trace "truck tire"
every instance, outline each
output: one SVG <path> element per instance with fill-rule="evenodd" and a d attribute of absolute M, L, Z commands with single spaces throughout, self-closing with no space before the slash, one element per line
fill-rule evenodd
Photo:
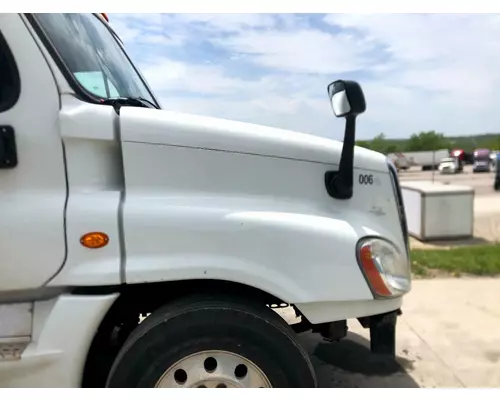
<path fill-rule="evenodd" d="M 309 357 L 296 340 L 294 332 L 284 320 L 268 307 L 231 299 L 221 300 L 214 297 L 190 297 L 166 305 L 152 313 L 131 333 L 114 361 L 107 382 L 107 387 L 134 388 L 169 387 L 216 387 L 220 388 L 247 387 L 297 388 L 317 387 L 316 377 Z"/>

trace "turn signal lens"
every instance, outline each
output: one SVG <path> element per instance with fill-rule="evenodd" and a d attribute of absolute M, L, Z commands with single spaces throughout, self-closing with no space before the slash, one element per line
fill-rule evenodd
<path fill-rule="evenodd" d="M 388 297 L 401 295 L 408 292 L 411 287 L 411 277 L 410 266 L 408 258 L 393 245 L 385 240 L 376 238 L 368 238 L 362 240 L 358 248 L 358 257 L 359 263 L 370 286 L 375 295 L 382 297 Z"/>
<path fill-rule="evenodd" d="M 80 241 L 83 246 L 92 249 L 96 249 L 101 248 L 107 245 L 109 241 L 109 237 L 105 233 L 99 232 L 93 232 L 85 234 L 81 237 Z"/>
<path fill-rule="evenodd" d="M 372 256 L 371 246 L 365 245 L 360 248 L 360 261 L 365 273 L 367 279 L 371 285 L 372 289 L 380 296 L 390 296 L 391 292 L 390 291 L 385 284 L 375 264 L 373 254 Z"/>

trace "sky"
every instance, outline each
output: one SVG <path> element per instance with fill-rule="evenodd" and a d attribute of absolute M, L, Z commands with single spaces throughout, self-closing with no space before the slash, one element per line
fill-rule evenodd
<path fill-rule="evenodd" d="M 111 24 L 123 41 L 128 52 L 158 97 L 163 109 L 237 120 L 293 130 L 342 140 L 343 121 L 335 118 L 331 110 L 326 88 L 329 82 L 339 79 L 353 79 L 360 83 L 364 91 L 367 104 L 366 112 L 357 119 L 357 139 L 369 139 L 382 132 L 388 137 L 403 138 L 420 131 L 433 130 L 449 135 L 459 135 L 500 131 L 500 14 L 109 14 Z"/>

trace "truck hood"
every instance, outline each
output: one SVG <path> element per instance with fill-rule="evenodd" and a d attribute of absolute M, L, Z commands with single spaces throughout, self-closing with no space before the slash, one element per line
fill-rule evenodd
<path fill-rule="evenodd" d="M 275 157 L 327 164 L 338 165 L 343 144 L 339 141 L 293 131 L 222 119 L 161 110 L 130 107 L 123 107 L 120 111 L 121 140 L 125 142 L 144 143 L 155 145 L 173 146 L 258 155 L 259 156 Z M 383 172 L 387 172 L 386 157 L 382 154 L 356 146 L 354 160 L 354 167 L 364 169 Z M 343 137 L 341 132 L 338 137 Z"/>

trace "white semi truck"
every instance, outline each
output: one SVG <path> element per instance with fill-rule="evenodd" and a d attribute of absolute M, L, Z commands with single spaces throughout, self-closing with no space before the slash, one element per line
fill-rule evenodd
<path fill-rule="evenodd" d="M 366 110 L 361 86 L 351 81 L 335 81 L 327 87 L 333 111 L 347 123 L 343 142 L 268 127 L 162 110 L 149 86 L 127 55 L 120 40 L 101 14 L 0 14 L 0 387 L 314 387 L 318 384 L 308 355 L 295 337 L 298 331 L 314 331 L 329 340 L 340 340 L 347 332 L 347 320 L 356 319 L 370 331 L 372 352 L 395 356 L 395 326 L 404 296 L 411 288 L 408 237 L 402 199 L 395 167 L 384 155 L 354 146 L 356 116 Z M 292 306 L 302 322 L 289 325 L 272 307 Z"/>

